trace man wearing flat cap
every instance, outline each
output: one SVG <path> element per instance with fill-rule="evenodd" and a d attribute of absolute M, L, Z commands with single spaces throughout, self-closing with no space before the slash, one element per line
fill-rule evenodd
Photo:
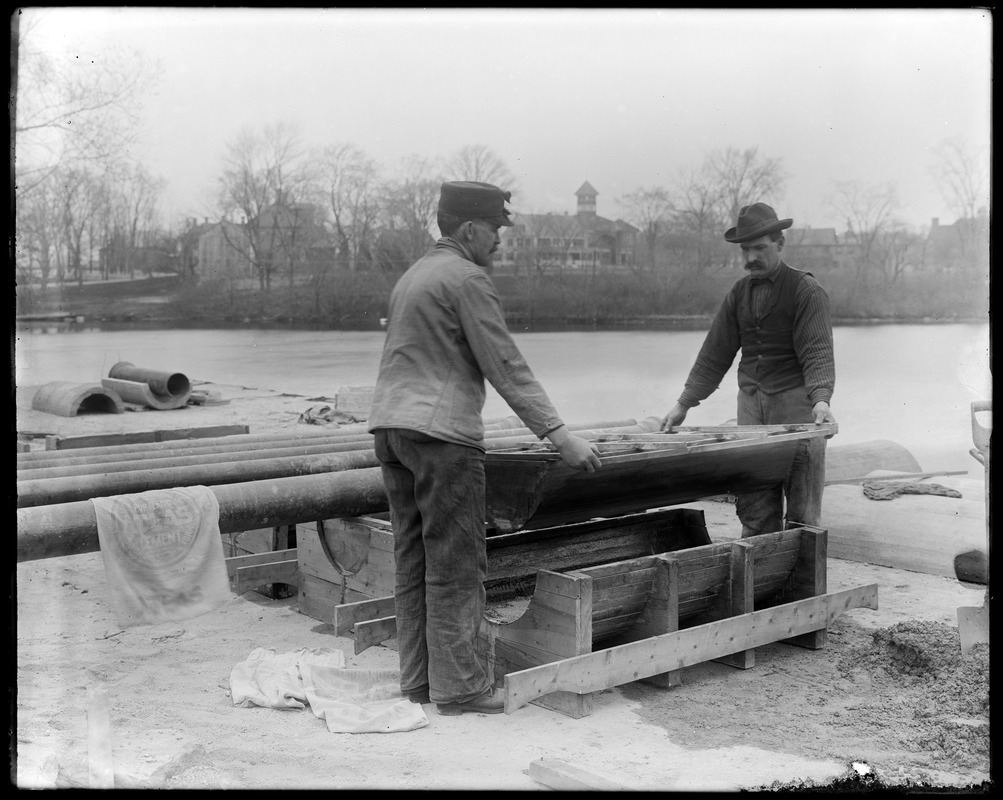
<path fill-rule="evenodd" d="M 500 244 L 499 227 L 513 225 L 505 205 L 511 193 L 483 182 L 455 181 L 442 183 L 436 221 L 442 235 L 433 248 L 406 271 L 391 292 L 386 336 L 369 421 L 390 507 L 396 562 L 395 606 L 402 693 L 414 702 L 435 703 L 440 714 L 500 713 L 505 703 L 476 654 L 475 645 L 484 610 L 486 576 L 484 434 L 482 415 L 486 378 L 533 433 L 552 442 L 563 460 L 576 469 L 592 472 L 600 466 L 597 446 L 570 433 L 512 339 L 489 271 L 493 254 Z"/>
<path fill-rule="evenodd" d="M 832 330 L 828 294 L 810 273 L 787 266 L 781 255 L 785 241 L 782 231 L 792 226 L 793 219 L 779 219 L 771 206 L 761 202 L 741 207 L 736 226 L 725 231 L 725 240 L 740 245 L 746 275 L 733 286 L 718 311 L 674 408 L 663 418 L 662 431 L 681 424 L 689 410 L 715 391 L 739 352 L 737 424 L 758 425 L 835 422 L 830 406 L 835 380 Z M 825 439 L 802 440 L 784 485 L 736 497 L 736 510 L 743 527 L 742 537 L 784 529 L 785 520 L 789 525 L 820 525 L 824 474 Z"/>

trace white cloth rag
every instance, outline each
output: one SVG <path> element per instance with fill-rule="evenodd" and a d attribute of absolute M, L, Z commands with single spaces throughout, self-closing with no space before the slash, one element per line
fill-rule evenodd
<path fill-rule="evenodd" d="M 216 497 L 206 486 L 194 486 L 91 499 L 96 517 L 99 541 L 112 603 L 119 625 L 126 627 L 189 619 L 218 608 L 231 597 L 219 526 L 219 506 Z"/>
<path fill-rule="evenodd" d="M 285 709 L 302 709 L 308 706 L 315 716 L 325 721 L 329 731 L 335 733 L 381 733 L 404 732 L 427 726 L 429 722 L 422 706 L 402 697 L 399 687 L 399 672 L 395 670 L 349 669 L 345 667 L 344 654 L 339 650 L 302 648 L 296 651 L 278 654 L 273 649 L 255 648 L 245 661 L 235 666 L 230 673 L 230 690 L 234 706 Z"/>

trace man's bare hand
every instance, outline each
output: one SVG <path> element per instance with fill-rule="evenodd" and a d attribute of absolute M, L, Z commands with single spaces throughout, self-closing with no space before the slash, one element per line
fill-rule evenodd
<path fill-rule="evenodd" d="M 546 436 L 553 443 L 561 457 L 568 465 L 575 469 L 591 473 L 601 467 L 598 445 L 583 438 L 570 433 L 566 427 L 561 427 Z"/>
<path fill-rule="evenodd" d="M 819 401 L 813 405 L 813 414 L 815 424 L 830 423 L 835 423 L 836 421 L 828 403 L 824 401 Z"/>
<path fill-rule="evenodd" d="M 670 431 L 675 427 L 679 425 L 684 421 L 688 411 L 688 408 L 678 403 L 663 417 L 660 428 L 661 432 Z"/>

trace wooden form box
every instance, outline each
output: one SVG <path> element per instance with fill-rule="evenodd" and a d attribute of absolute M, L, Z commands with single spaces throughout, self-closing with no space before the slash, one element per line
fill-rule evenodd
<path fill-rule="evenodd" d="M 575 524 L 487 536 L 487 589 L 489 598 L 499 598 L 525 585 L 531 589 L 538 568 L 562 570 L 709 543 L 703 512 L 690 509 L 672 509 Z M 299 611 L 322 621 L 332 621 L 336 607 L 394 595 L 394 539 L 389 521 L 376 517 L 331 519 L 297 526 L 298 557 L 301 575 Z M 356 638 L 357 653 L 364 640 Z"/>
<path fill-rule="evenodd" d="M 394 593 L 394 541 L 389 521 L 375 517 L 338 518 L 297 525 L 297 556 L 300 574 L 299 597 L 299 612 L 322 621 L 330 621 L 338 605 L 389 595 Z M 326 535 L 320 536 L 319 527 Z"/>
<path fill-rule="evenodd" d="M 642 679 L 667 688 L 681 684 L 681 668 L 714 659 L 742 669 L 754 665 L 754 647 L 779 641 L 815 649 L 825 646 L 827 626 L 843 611 L 857 607 L 877 608 L 877 585 L 826 593 L 826 531 L 806 526 L 726 543 L 706 545 L 563 572 L 540 570 L 529 606 L 519 619 L 506 623 L 484 619 L 480 634 L 480 652 L 487 667 L 504 686 L 507 714 L 531 701 L 578 719 L 592 712 L 592 692 Z M 336 617 L 354 626 L 358 652 L 360 636 L 367 645 L 386 638 L 393 632 L 393 597 L 345 606 Z"/>

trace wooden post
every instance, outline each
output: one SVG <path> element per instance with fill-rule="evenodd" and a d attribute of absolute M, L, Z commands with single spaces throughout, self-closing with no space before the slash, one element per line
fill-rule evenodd
<path fill-rule="evenodd" d="M 790 602 L 825 594 L 827 590 L 827 530 L 805 526 L 801 530 L 798 557 L 791 578 L 791 591 L 786 600 Z M 812 649 L 822 649 L 827 642 L 827 629 L 821 629 L 783 640 L 786 643 Z"/>
<path fill-rule="evenodd" d="M 655 572 L 649 597 L 638 623 L 631 632 L 644 637 L 679 631 L 679 560 L 670 554 L 662 554 L 655 557 Z M 682 684 L 682 670 L 673 670 L 668 672 L 657 674 L 641 680 L 661 688 L 672 688 Z"/>
<path fill-rule="evenodd" d="M 750 542 L 737 541 L 732 543 L 730 558 L 730 578 L 725 592 L 730 603 L 730 616 L 734 617 L 754 612 L 754 549 Z M 748 669 L 754 666 L 755 656 L 754 648 L 727 655 L 714 661 L 742 669 Z"/>

